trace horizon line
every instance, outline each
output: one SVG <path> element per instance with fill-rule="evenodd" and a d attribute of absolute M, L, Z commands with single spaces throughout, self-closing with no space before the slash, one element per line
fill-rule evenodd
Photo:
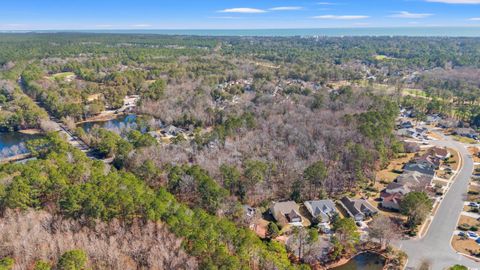
<path fill-rule="evenodd" d="M 407 28 L 480 28 L 480 25 L 454 25 L 450 26 L 434 25 L 420 26 L 422 25 L 406 25 L 404 26 L 351 26 L 345 27 L 341 26 L 335 27 L 336 26 L 328 27 L 283 27 L 275 28 L 277 27 L 255 28 L 88 28 L 82 29 L 78 28 L 66 29 L 54 29 L 56 28 L 48 29 L 0 29 L 0 32 L 8 31 L 12 32 L 19 31 L 25 32 L 26 31 L 30 32 L 41 31 L 86 31 L 215 31 L 256 30 L 306 30 L 329 29 L 384 29 Z"/>

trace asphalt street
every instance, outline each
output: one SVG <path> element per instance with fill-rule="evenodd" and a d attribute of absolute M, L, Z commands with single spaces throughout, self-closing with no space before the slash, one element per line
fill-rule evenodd
<path fill-rule="evenodd" d="M 456 264 L 461 264 L 472 269 L 480 269 L 480 263 L 476 262 L 457 253 L 451 245 L 451 238 L 456 228 L 458 219 L 463 209 L 465 198 L 474 166 L 473 160 L 470 156 L 465 146 L 449 137 L 444 136 L 442 140 L 431 141 L 433 145 L 444 146 L 455 149 L 459 152 L 464 164 L 459 170 L 452 185 L 443 199 L 439 208 L 425 236 L 420 239 L 398 241 L 397 246 L 407 253 L 409 259 L 407 269 L 417 269 L 423 261 L 431 264 L 433 270 L 439 270 L 448 268 Z"/>

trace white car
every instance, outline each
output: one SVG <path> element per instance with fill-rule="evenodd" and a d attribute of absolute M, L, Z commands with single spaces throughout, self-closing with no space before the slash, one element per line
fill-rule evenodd
<path fill-rule="evenodd" d="M 480 205 L 478 203 L 474 202 L 470 202 L 468 205 L 468 206 L 476 208 L 479 208 Z"/>
<path fill-rule="evenodd" d="M 470 232 L 467 232 L 468 237 L 472 239 L 477 239 L 478 237 L 478 235 L 474 232 L 468 231 Z"/>

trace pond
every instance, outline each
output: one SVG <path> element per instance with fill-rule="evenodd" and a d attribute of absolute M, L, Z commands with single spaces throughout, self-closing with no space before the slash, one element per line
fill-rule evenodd
<path fill-rule="evenodd" d="M 111 120 L 106 121 L 102 121 L 86 122 L 78 124 L 78 127 L 82 127 L 87 133 L 95 126 L 109 130 L 113 131 L 119 134 L 124 130 L 136 129 L 137 125 L 136 121 L 137 117 L 135 114 L 130 114 L 126 115 L 123 115 Z"/>
<path fill-rule="evenodd" d="M 345 264 L 331 269 L 332 270 L 382 270 L 384 266 L 385 262 L 385 258 L 378 254 L 369 252 L 365 252 L 357 255 Z"/>
<path fill-rule="evenodd" d="M 0 159 L 10 157 L 17 155 L 26 153 L 27 151 L 25 144 L 27 141 L 41 137 L 41 135 L 26 134 L 18 132 L 4 132 L 0 134 Z"/>

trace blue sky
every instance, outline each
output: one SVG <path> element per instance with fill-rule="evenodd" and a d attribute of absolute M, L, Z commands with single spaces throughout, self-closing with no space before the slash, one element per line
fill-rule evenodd
<path fill-rule="evenodd" d="M 238 29 L 283 28 L 366 27 L 423 26 L 480 26 L 480 0 L 328 0 L 324 1 L 300 0 L 245 0 L 241 1 L 233 0 L 111 0 L 12 0 L 1 2 L 0 11 L 0 30 L 38 30 L 89 29 Z"/>

